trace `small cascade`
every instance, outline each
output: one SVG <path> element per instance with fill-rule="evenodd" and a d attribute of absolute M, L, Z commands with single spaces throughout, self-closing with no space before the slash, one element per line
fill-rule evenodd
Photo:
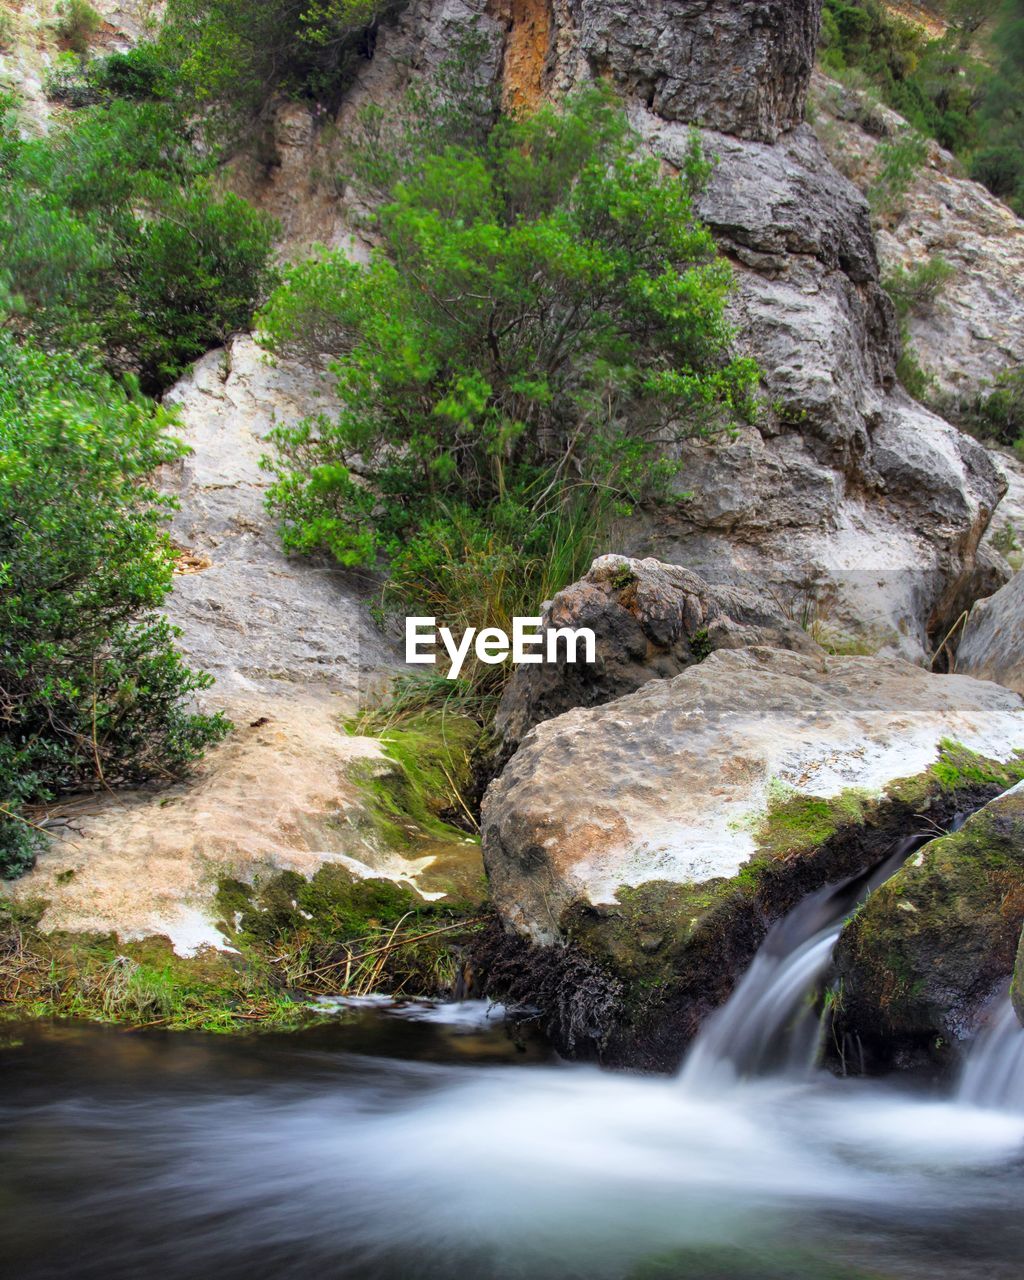
<path fill-rule="evenodd" d="M 1024 1031 L 1007 995 L 976 1039 L 966 1060 L 957 1095 L 960 1102 L 985 1108 L 1024 1113 Z"/>
<path fill-rule="evenodd" d="M 770 930 L 754 961 L 726 1004 L 711 1017 L 685 1060 L 680 1078 L 687 1087 L 708 1088 L 746 1078 L 776 1074 L 808 1073 L 814 1066 L 819 1049 L 825 981 L 842 927 L 853 908 L 901 867 L 909 855 L 933 836 L 920 834 L 903 839 L 884 862 L 868 873 L 810 895 Z"/>

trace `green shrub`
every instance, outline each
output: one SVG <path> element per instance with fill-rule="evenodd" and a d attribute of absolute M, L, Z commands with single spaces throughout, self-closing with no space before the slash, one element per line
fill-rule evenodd
<path fill-rule="evenodd" d="M 948 0 L 939 7 L 948 27 L 942 36 L 931 38 L 925 30 L 902 21 L 880 0 L 824 0 L 819 59 L 831 74 L 841 76 L 853 68 L 868 79 L 889 105 L 904 116 L 915 130 L 931 137 L 963 159 L 972 175 L 1024 214 L 1024 8 L 1018 0 Z"/>
<path fill-rule="evenodd" d="M 77 114 L 68 125 L 43 139 L 21 142 L 9 130 L 5 201 L 0 210 L 0 254 L 11 290 L 22 299 L 23 322 L 46 344 L 98 348 L 111 370 L 137 373 L 148 392 L 165 388 L 191 360 L 249 324 L 253 311 L 276 280 L 270 259 L 276 224 L 236 196 L 217 193 L 211 161 L 199 155 L 178 108 L 167 102 L 113 100 Z"/>
<path fill-rule="evenodd" d="M 182 455 L 183 448 L 168 435 L 169 414 L 130 390 L 123 390 L 79 356 L 44 351 L 0 331 L 0 804 L 7 813 L 82 785 L 178 775 L 227 729 L 226 721 L 189 710 L 194 693 L 210 684 L 210 677 L 188 670 L 173 644 L 174 630 L 156 610 L 171 586 L 171 557 L 161 526 L 169 505 L 146 481 L 153 469 Z M 3 875 L 24 870 L 35 840 L 26 824 L 6 815 L 0 823 Z"/>
<path fill-rule="evenodd" d="M 868 200 L 873 212 L 877 215 L 900 214 L 906 194 L 927 158 L 928 150 L 927 141 L 913 129 L 905 129 L 894 137 L 881 141 L 876 148 L 874 157 L 880 167 L 878 173 L 868 190 Z"/>
<path fill-rule="evenodd" d="M 405 0 L 266 0 L 256 5 L 249 0 L 169 0 L 159 41 L 167 59 L 177 68 L 184 91 L 198 107 L 216 106 L 217 110 L 211 118 L 219 130 L 237 131 L 252 123 L 275 96 L 282 93 L 336 105 L 360 63 L 372 55 L 378 24 L 403 6 Z"/>
<path fill-rule="evenodd" d="M 15 37 L 15 26 L 13 16 L 5 11 L 0 11 L 0 51 L 7 51 L 11 49 L 13 45 Z"/>
<path fill-rule="evenodd" d="M 927 314 L 933 307 L 946 285 L 955 273 L 955 269 L 942 256 L 936 255 L 918 266 L 909 269 L 897 268 L 883 277 L 882 284 L 892 300 L 900 320 L 904 320 L 913 314 Z"/>
<path fill-rule="evenodd" d="M 81 55 L 86 54 L 91 39 L 99 30 L 104 22 L 101 16 L 86 0 L 60 0 L 56 8 L 56 18 L 54 29 L 59 39 L 71 50 Z"/>
<path fill-rule="evenodd" d="M 483 625 L 559 586 L 551 566 L 575 575 L 592 552 L 596 522 L 664 490 L 677 468 L 672 452 L 686 436 L 711 432 L 752 413 L 756 366 L 732 355 L 725 309 L 733 275 L 693 210 L 693 193 L 708 171 L 695 143 L 683 179 L 666 177 L 654 159 L 640 159 L 623 114 L 606 92 L 593 88 L 527 119 L 503 119 L 481 142 L 429 152 L 399 146 L 372 154 L 371 179 L 391 190 L 377 223 L 382 245 L 365 268 L 329 252 L 295 268 L 259 320 L 271 349 L 331 353 L 344 411 L 336 418 L 279 427 L 272 504 L 282 518 L 285 545 L 294 552 L 327 551 L 345 565 L 374 565 L 382 555 L 390 564 L 389 603 L 427 608 L 453 624 L 468 613 Z"/>

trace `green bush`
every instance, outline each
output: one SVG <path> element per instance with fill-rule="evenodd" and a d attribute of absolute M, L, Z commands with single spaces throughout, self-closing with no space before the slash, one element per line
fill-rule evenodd
<path fill-rule="evenodd" d="M 60 0 L 56 8 L 56 18 L 54 29 L 59 39 L 71 50 L 79 54 L 86 54 L 91 39 L 99 30 L 103 22 L 101 15 L 85 0 Z"/>
<path fill-rule="evenodd" d="M 0 209 L 0 254 L 11 291 L 20 298 L 23 323 L 45 344 L 99 349 L 111 370 L 137 373 L 148 392 L 166 388 L 191 360 L 249 324 L 253 312 L 276 280 L 270 258 L 276 228 L 273 221 L 234 195 L 217 193 L 211 161 L 199 155 L 178 107 L 164 102 L 115 100 L 77 113 L 68 125 L 45 138 L 21 142 L 11 127 L 6 129 L 5 200 Z"/>
<path fill-rule="evenodd" d="M 876 148 L 875 157 L 879 165 L 879 170 L 867 193 L 872 211 L 877 215 L 897 214 L 901 211 L 904 198 L 927 157 L 928 148 L 926 140 L 913 129 L 905 129 L 896 136 L 880 142 Z"/>
<path fill-rule="evenodd" d="M 527 597 L 535 608 L 558 569 L 575 574 L 593 548 L 595 520 L 663 491 L 677 468 L 674 451 L 682 439 L 752 416 L 757 367 L 733 354 L 725 309 L 733 275 L 693 210 L 693 193 L 709 170 L 694 143 L 683 178 L 667 177 L 654 159 L 641 159 L 622 112 L 603 90 L 592 89 L 525 119 L 504 119 L 478 143 L 429 152 L 400 146 L 372 153 L 371 180 L 391 190 L 377 222 L 382 245 L 366 268 L 328 252 L 295 268 L 258 320 L 272 349 L 332 354 L 343 410 L 339 417 L 279 427 L 272 498 L 290 551 L 327 551 L 345 565 L 390 564 L 389 599 L 394 605 L 423 605 L 455 624 L 468 609 L 478 626 Z"/>
<path fill-rule="evenodd" d="M 883 277 L 882 284 L 892 300 L 899 318 L 903 321 L 913 314 L 927 314 L 934 306 L 946 285 L 955 273 L 955 269 L 938 254 L 918 266 L 909 269 L 897 268 Z"/>
<path fill-rule="evenodd" d="M 266 0 L 256 5 L 249 0 L 168 0 L 160 40 L 161 49 L 180 75 L 183 90 L 198 107 L 216 106 L 217 112 L 211 117 L 219 131 L 244 129 L 256 119 L 275 96 L 285 93 L 335 106 L 361 61 L 371 57 L 379 23 L 404 5 L 405 0 Z"/>
<path fill-rule="evenodd" d="M 13 46 L 15 35 L 15 26 L 13 17 L 5 11 L 0 11 L 0 51 L 7 51 Z"/>
<path fill-rule="evenodd" d="M 83 785 L 178 775 L 227 729 L 226 721 L 190 711 L 192 696 L 210 683 L 210 677 L 188 670 L 173 643 L 175 632 L 156 610 L 171 587 L 171 555 L 162 524 L 170 504 L 146 480 L 155 467 L 181 456 L 184 449 L 167 434 L 170 415 L 130 389 L 126 391 L 78 356 L 46 352 L 0 331 L 0 805 L 6 813 Z M 25 822 L 6 816 L 0 823 L 0 874 L 22 871 L 35 837 Z"/>

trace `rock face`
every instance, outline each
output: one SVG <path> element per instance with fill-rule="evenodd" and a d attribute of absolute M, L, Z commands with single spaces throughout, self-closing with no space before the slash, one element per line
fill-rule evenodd
<path fill-rule="evenodd" d="M 929 843 L 873 895 L 843 930 L 834 958 L 843 996 L 835 1018 L 835 1043 L 848 1046 L 871 1069 L 949 1061 L 952 1049 L 972 1036 L 987 1003 L 1012 975 L 1024 915 L 1024 786 L 1023 782 L 969 818 L 961 830 Z"/>
<path fill-rule="evenodd" d="M 1014 974 L 1011 989 L 1011 996 L 1014 1008 L 1020 1022 L 1024 1026 L 1024 931 L 1023 931 L 1018 949 Z"/>
<path fill-rule="evenodd" d="M 664 119 L 697 123 L 752 139 L 772 141 L 801 120 L 808 83 L 814 61 L 821 6 L 820 0 L 774 0 L 770 2 L 718 0 L 654 0 L 641 6 L 616 0 L 554 0 L 554 82 L 609 76 L 628 98 L 641 102 Z M 505 0 L 514 22 L 517 11 L 531 6 Z"/>
<path fill-rule="evenodd" d="M 737 266 L 738 288 L 734 314 L 743 341 L 762 364 L 774 412 L 729 443 L 697 443 L 687 448 L 681 482 L 696 496 L 633 534 L 629 550 L 689 565 L 705 577 L 760 584 L 815 618 L 820 631 L 839 649 L 893 650 L 919 661 L 968 601 L 1006 579 L 997 559 L 977 559 L 977 548 L 1007 483 L 983 448 L 913 401 L 894 384 L 898 337 L 891 306 L 880 287 L 866 203 L 861 195 L 832 169 L 810 129 L 801 126 L 771 146 L 706 134 L 707 149 L 720 157 L 700 210 Z M 687 131 L 644 114 L 636 120 L 653 150 L 678 165 L 682 160 Z"/>
<path fill-rule="evenodd" d="M 182 504 L 171 525 L 171 536 L 181 549 L 180 570 L 166 612 L 183 631 L 181 645 L 191 660 L 216 675 L 218 696 L 277 695 L 316 684 L 354 702 L 367 692 L 374 678 L 397 660 L 370 619 L 367 605 L 370 583 L 362 586 L 331 563 L 286 557 L 264 499 L 272 478 L 259 462 L 271 449 L 265 438 L 276 421 L 293 422 L 308 414 L 334 410 L 327 379 L 311 370 L 279 362 L 273 365 L 249 337 L 235 339 L 227 349 L 207 353 L 164 399 L 180 408 L 181 437 L 194 451 L 164 477 L 164 485 Z"/>
<path fill-rule="evenodd" d="M 994 595 L 975 604 L 965 628 L 956 656 L 957 670 L 980 679 L 992 680 L 1024 695 L 1024 574 L 1018 572 L 1010 582 Z"/>
<path fill-rule="evenodd" d="M 665 1067 L 675 1063 L 707 1012 L 724 1001 L 773 921 L 809 891 L 863 870 L 883 857 L 917 811 L 931 802 L 950 812 L 960 801 L 942 790 L 953 766 L 931 775 L 943 740 L 954 740 L 983 757 L 1005 761 L 1024 748 L 1024 702 L 1007 690 L 961 677 L 937 677 L 899 659 L 810 657 L 777 649 L 721 650 L 670 680 L 657 680 L 608 705 L 570 711 L 533 729 L 485 797 L 482 819 L 484 853 L 493 899 L 508 928 L 547 956 L 566 950 L 585 957 L 625 993 L 590 1049 L 610 1060 Z M 985 770 L 961 771 L 968 784 Z"/>
<path fill-rule="evenodd" d="M 769 590 L 793 613 L 808 616 L 831 646 L 844 651 L 891 651 L 922 661 L 970 602 L 999 588 L 1007 573 L 999 558 L 977 551 L 1006 482 L 983 449 L 907 397 L 895 384 L 898 326 L 881 288 L 868 208 L 862 194 L 836 171 L 800 115 L 811 76 L 819 0 L 743 4 L 680 0 L 624 5 L 612 0 L 414 0 L 392 24 L 381 29 L 375 51 L 340 110 L 336 137 L 342 140 L 361 105 L 392 103 L 413 78 L 433 72 L 469 22 L 491 42 L 479 74 L 500 79 L 505 102 L 522 109 L 597 77 L 618 85 L 636 126 L 654 153 L 678 168 L 688 147 L 690 123 L 704 125 L 706 147 L 719 161 L 700 209 L 738 269 L 734 314 L 740 342 L 764 367 L 770 412 L 732 441 L 688 446 L 680 485 L 695 497 L 622 530 L 616 549 L 688 566 L 711 581 Z M 346 190 L 322 191 L 311 175 L 339 167 L 318 125 L 293 104 L 278 127 L 281 161 L 248 192 L 284 218 L 291 253 L 314 237 L 363 255 L 368 247 Z"/>
<path fill-rule="evenodd" d="M 690 570 L 649 559 L 640 561 L 608 554 L 596 560 L 585 577 L 557 594 L 543 611 L 544 628 L 591 628 L 596 640 L 596 664 L 566 663 L 562 651 L 559 663 L 519 666 L 510 680 L 496 715 L 496 726 L 507 750 L 515 747 L 534 725 L 576 707 L 597 706 L 634 691 L 650 680 L 675 676 L 713 651 L 761 645 L 807 653 L 822 653 L 817 644 L 798 624 L 782 618 L 772 606 L 754 593 L 728 588 L 713 589 Z"/>
<path fill-rule="evenodd" d="M 909 337 L 924 369 L 935 379 L 936 390 L 953 395 L 974 393 L 1003 369 L 1024 362 L 1024 222 L 980 184 L 966 179 L 955 157 L 930 141 L 925 161 L 894 208 L 885 213 L 876 236 L 883 270 L 913 269 L 939 256 L 954 269 L 933 306 L 919 308 L 908 320 Z M 839 169 L 865 191 L 877 176 L 879 145 L 910 127 L 897 113 L 866 101 L 865 97 L 816 72 L 811 91 L 817 131 Z"/>

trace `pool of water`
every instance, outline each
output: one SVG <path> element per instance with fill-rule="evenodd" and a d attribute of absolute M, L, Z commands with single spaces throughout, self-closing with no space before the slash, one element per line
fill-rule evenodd
<path fill-rule="evenodd" d="M 238 1040 L 82 1026 L 0 1027 L 0 1267 L 11 1277 L 181 1278 L 329 1277 L 389 1280 L 493 1277 L 497 1280 L 846 1280 L 850 1277 L 1019 1280 L 1024 1262 L 1024 1115 L 879 1083 L 836 1080 L 823 1074 L 744 1080 L 712 1077 L 645 1078 L 562 1064 L 523 1026 L 512 1032 L 482 1005 L 404 1010 L 372 1004 L 325 1011 L 324 1024 L 305 1036 Z"/>

